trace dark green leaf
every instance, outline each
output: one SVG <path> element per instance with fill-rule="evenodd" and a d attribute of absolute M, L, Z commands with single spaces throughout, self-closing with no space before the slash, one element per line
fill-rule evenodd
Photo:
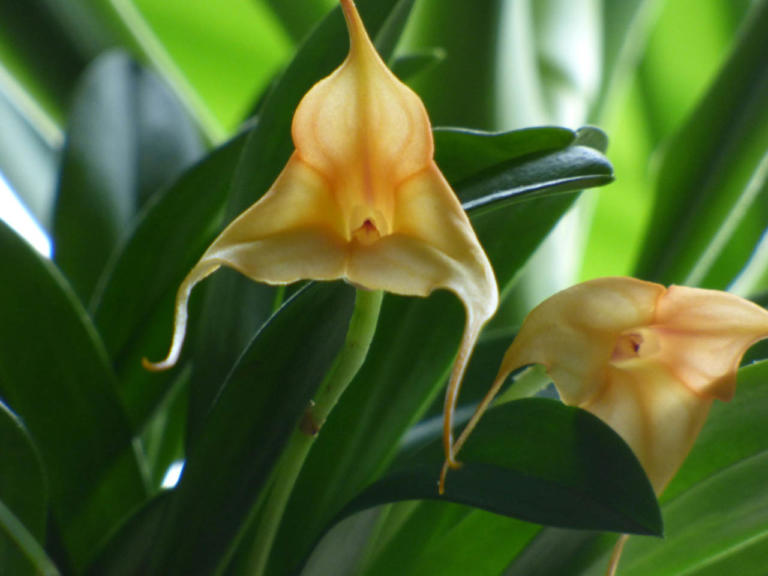
<path fill-rule="evenodd" d="M 0 59 L 8 71 L 30 96 L 53 116 L 55 122 L 61 121 L 69 97 L 77 77 L 85 66 L 87 60 L 66 34 L 61 22 L 51 12 L 44 2 L 28 2 L 21 4 L 10 0 L 2 0 L 0 4 L 0 21 L 3 25 L 0 35 Z"/>
<path fill-rule="evenodd" d="M 343 343 L 354 302 L 354 289 L 343 283 L 311 284 L 286 303 L 255 338 L 227 379 L 215 403 L 203 424 L 200 438 L 189 453 L 181 481 L 175 492 L 153 563 L 153 574 L 209 575 L 224 558 L 233 539 L 249 515 L 277 458 Z"/>
<path fill-rule="evenodd" d="M 130 428 L 116 394 L 116 383 L 101 344 L 87 315 L 56 269 L 4 225 L 0 223 L 0 258 L 7 270 L 12 270 L 0 284 L 0 394 L 25 423 L 41 454 L 48 476 L 50 497 L 55 519 L 74 565 L 81 568 L 94 548 L 118 521 L 144 498 L 145 491 L 132 448 Z"/>
<path fill-rule="evenodd" d="M 314 2 L 308 3 L 303 0 L 266 0 L 266 2 L 278 17 L 285 28 L 293 39 L 300 42 L 321 17 L 334 5 L 334 0 L 321 0 Z"/>
<path fill-rule="evenodd" d="M 154 415 L 146 424 L 141 439 L 146 457 L 146 466 L 151 488 L 155 490 L 161 488 L 171 466 L 184 461 L 185 453 L 186 423 L 188 396 L 189 370 L 185 370 L 173 385 L 172 389 L 164 400 L 157 408 Z"/>
<path fill-rule="evenodd" d="M 768 147 L 768 108 L 763 104 L 768 98 L 768 33 L 768 1 L 755 2 L 741 33 L 740 39 L 710 90 L 683 127 L 668 144 L 658 177 L 655 206 L 637 274 L 642 277 L 666 283 L 693 283 L 716 288 L 724 288 L 747 260 L 768 222 L 768 213 L 760 207 L 766 204 L 756 196 L 748 199 L 748 182 Z M 738 221 L 728 225 L 730 235 L 720 238 L 723 228 L 738 210 Z M 699 264 L 705 258 L 705 267 Z"/>
<path fill-rule="evenodd" d="M 172 496 L 172 492 L 163 492 L 144 503 L 140 509 L 136 511 L 114 532 L 91 564 L 87 567 L 86 574 L 92 576 L 134 576 L 146 573 L 151 555 L 156 546 L 156 539 L 158 535 Z"/>
<path fill-rule="evenodd" d="M 511 160 L 522 158 L 529 155 L 547 153 L 565 148 L 574 142 L 574 132 L 568 129 L 559 127 L 536 127 L 497 133 L 455 128 L 434 128 L 435 146 L 435 160 L 445 176 L 453 185 L 458 186 L 463 181 L 505 164 Z"/>
<path fill-rule="evenodd" d="M 744 574 L 761 574 L 751 563 L 768 527 L 768 515 L 764 489 L 768 467 L 764 438 L 768 432 L 768 362 L 762 362 L 739 370 L 737 394 L 730 403 L 715 403 L 691 453 L 661 498 L 666 537 L 663 541 L 641 538 L 629 538 L 619 574 L 637 576 L 651 573 L 660 576 L 675 576 L 679 574 L 719 574 L 718 569 L 744 566 Z M 574 573 L 603 576 L 614 539 L 596 536 L 592 534 L 545 529 L 508 572 L 509 576 L 559 576 L 566 568 Z M 532 572 L 532 565 L 537 563 L 540 571 Z M 562 552 L 551 556 L 553 548 Z M 580 544 L 571 548 L 575 538 Z"/>
<path fill-rule="evenodd" d="M 181 106 L 162 81 L 153 73 L 141 68 L 122 53 L 112 53 L 98 59 L 87 71 L 76 92 L 63 158 L 54 218 L 55 258 L 84 302 L 88 302 L 98 279 L 110 255 L 124 236 L 136 213 L 154 193 L 167 184 L 186 166 L 201 154 L 202 148 L 200 137 Z"/>
<path fill-rule="evenodd" d="M 556 127 L 540 127 L 501 133 L 491 133 L 454 129 L 435 129 L 436 161 L 454 187 L 466 210 L 476 212 L 481 209 L 496 208 L 520 201 L 606 184 L 613 180 L 612 166 L 599 150 L 607 144 L 604 133 L 596 129 L 585 128 L 578 132 Z"/>
<path fill-rule="evenodd" d="M 409 53 L 396 57 L 392 63 L 391 69 L 396 76 L 402 80 L 407 81 L 423 72 L 428 71 L 442 62 L 446 57 L 444 49 L 439 48 Z"/>
<path fill-rule="evenodd" d="M 438 45 L 446 51 L 445 65 L 436 67 L 413 79 L 412 86 L 423 99 L 434 125 L 465 126 L 480 129 L 492 129 L 497 123 L 497 79 L 499 35 L 500 23 L 502 19 L 502 0 L 486 0 L 480 3 L 461 0 L 420 0 L 416 5 L 408 39 L 408 50 L 429 49 Z"/>
<path fill-rule="evenodd" d="M 375 13 L 369 8 L 364 14 L 360 8 L 362 17 L 379 53 L 386 62 L 390 61 L 399 42 L 410 16 L 415 0 L 400 0 L 383 9 L 384 18 L 380 26 L 375 25 L 383 12 Z"/>
<path fill-rule="evenodd" d="M 505 404 L 488 412 L 461 453 L 462 468 L 448 473 L 445 495 L 438 496 L 436 483 L 444 457 L 440 438 L 398 463 L 385 477 L 368 488 L 344 510 L 343 515 L 385 503 L 406 500 L 443 499 L 542 524 L 565 527 L 660 535 L 662 531 L 661 517 L 653 490 L 635 456 L 618 435 L 594 416 L 556 401 L 541 399 L 526 399 Z"/>
<path fill-rule="evenodd" d="M 9 409 L 0 400 L 0 452 L 2 459 L 0 466 L 0 500 L 27 530 L 31 537 L 39 542 L 44 540 L 46 527 L 47 497 L 44 474 L 41 461 L 34 445 L 23 425 Z M 32 566 L 10 533 L 9 526 L 0 531 L 0 566 L 10 574 L 18 575 L 33 574 Z"/>
<path fill-rule="evenodd" d="M 613 173 L 611 165 L 603 155 L 592 148 L 584 146 L 572 146 L 563 150 L 521 161 L 512 161 L 497 173 L 479 176 L 475 181 L 462 183 L 458 188 L 458 194 L 466 211 L 478 211 L 482 209 L 494 209 L 517 202 L 530 201 L 532 197 L 540 198 L 568 193 L 573 194 L 583 189 L 604 185 L 613 181 Z"/>
<path fill-rule="evenodd" d="M 178 285 L 200 256 L 219 228 L 231 177 L 245 141 L 244 133 L 217 149 L 182 175 L 178 180 L 143 211 L 130 238 L 110 264 L 94 297 L 94 317 L 108 352 L 116 363 L 121 377 L 121 393 L 131 419 L 137 426 L 144 420 L 167 390 L 167 384 L 173 376 L 161 376 L 148 373 L 141 368 L 140 359 L 144 356 L 154 358 L 162 356 L 167 348 L 172 326 L 172 302 Z"/>

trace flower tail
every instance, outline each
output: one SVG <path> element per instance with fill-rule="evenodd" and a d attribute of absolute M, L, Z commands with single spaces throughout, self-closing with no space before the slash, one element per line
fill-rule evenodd
<path fill-rule="evenodd" d="M 165 359 L 153 363 L 142 357 L 142 366 L 147 370 L 156 372 L 169 369 L 177 363 L 181 352 L 186 332 L 188 313 L 187 306 L 191 291 L 195 285 L 218 269 L 220 265 L 203 259 L 188 274 L 178 289 L 175 304 L 175 310 L 174 329 L 170 349 Z"/>
<path fill-rule="evenodd" d="M 446 460 L 442 468 L 439 485 L 439 493 L 444 494 L 446 476 L 449 469 L 454 468 L 458 468 L 460 464 L 454 460 L 455 456 L 459 452 L 496 395 L 511 371 L 507 370 L 500 371 L 491 387 L 483 398 L 457 440 L 449 446 L 446 441 L 445 435 L 447 428 L 446 422 L 449 420 L 448 409 L 448 395 L 446 398 L 446 414 L 444 418 L 444 444 L 446 447 Z M 451 410 L 450 416 L 451 420 L 450 425 L 452 425 L 453 406 Z M 456 399 L 453 398 L 454 405 Z M 450 441 L 452 436 L 448 436 Z M 449 394 L 451 389 L 449 386 Z"/>
<path fill-rule="evenodd" d="M 441 495 L 444 491 L 445 476 L 449 468 L 455 469 L 460 467 L 460 463 L 455 460 L 455 455 L 458 451 L 458 447 L 454 445 L 452 432 L 454 423 L 454 413 L 465 372 L 485 319 L 478 320 L 471 312 L 467 318 L 465 329 L 457 356 L 455 360 L 445 398 L 443 425 L 443 443 L 446 460 L 440 477 L 439 490 Z"/>

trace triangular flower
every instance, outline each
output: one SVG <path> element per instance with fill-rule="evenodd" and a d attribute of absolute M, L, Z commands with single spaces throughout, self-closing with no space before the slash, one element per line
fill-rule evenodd
<path fill-rule="evenodd" d="M 755 342 L 768 337 L 768 311 L 740 297 L 721 291 L 676 286 L 668 287 L 631 278 L 618 277 L 592 280 L 567 289 L 544 301 L 527 316 L 517 336 L 505 355 L 493 386 L 456 443 L 457 452 L 509 374 L 525 365 L 542 364 L 551 377 L 564 402 L 590 411 L 612 427 L 630 446 L 645 470 L 657 494 L 661 493 L 680 467 L 696 440 L 714 399 L 730 400 L 735 392 L 736 375 L 742 356 Z M 615 570 L 623 543 L 621 539 L 612 559 L 609 574 Z"/>
<path fill-rule="evenodd" d="M 268 192 L 222 231 L 182 283 L 177 294 L 174 336 L 167 358 L 157 363 L 144 362 L 147 369 L 162 370 L 173 366 L 179 358 L 185 334 L 189 293 L 196 284 L 222 266 L 232 267 L 257 282 L 280 285 L 304 279 L 321 280 L 344 279 L 362 288 L 424 297 L 436 289 L 451 289 L 464 303 L 467 316 L 465 331 L 446 399 L 446 431 L 450 431 L 453 409 L 464 370 L 480 330 L 497 308 L 498 294 L 493 271 L 457 198 L 433 160 L 433 141 L 429 119 L 420 98 L 390 72 L 376 51 L 351 0 L 341 1 L 349 32 L 350 48 L 347 58 L 331 75 L 317 83 L 303 98 L 294 115 L 292 130 L 295 151 Z M 446 433 L 446 451 L 450 458 L 451 437 Z"/>

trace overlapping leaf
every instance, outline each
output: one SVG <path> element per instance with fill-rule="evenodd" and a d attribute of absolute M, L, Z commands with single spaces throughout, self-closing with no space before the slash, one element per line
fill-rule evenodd
<path fill-rule="evenodd" d="M 768 147 L 768 110 L 763 104 L 768 98 L 768 64 L 764 56 L 768 50 L 768 1 L 756 2 L 747 17 L 738 42 L 728 60 L 702 102 L 668 145 L 658 176 L 654 212 L 637 272 L 639 276 L 664 283 L 690 283 L 723 289 L 746 262 L 768 223 L 768 215 L 764 209 L 765 199 L 759 191 L 766 187 L 749 183 Z"/>
<path fill-rule="evenodd" d="M 15 522 L 5 523 L 10 514 L 24 530 L 31 541 L 44 542 L 47 510 L 47 490 L 41 461 L 34 445 L 23 425 L 7 407 L 0 401 L 0 453 L 2 457 L 0 480 L 0 504 L 4 509 L 4 513 L 0 514 L 0 557 L 3 569 L 18 576 L 34 574 L 34 564 L 28 556 L 30 552 L 24 548 L 24 535 L 19 535 Z"/>
<path fill-rule="evenodd" d="M 505 404 L 489 412 L 462 451 L 463 467 L 449 473 L 444 499 L 537 523 L 564 527 L 661 534 L 661 518 L 653 491 L 640 465 L 628 447 L 609 427 L 587 413 L 552 400 L 528 399 Z M 398 464 L 385 477 L 368 488 L 346 508 L 344 514 L 384 503 L 404 500 L 439 499 L 435 483 L 444 458 L 439 437 Z"/>
<path fill-rule="evenodd" d="M 236 536 L 257 503 L 273 466 L 288 438 L 296 426 L 344 341 L 354 301 L 354 289 L 342 283 L 311 284 L 286 303 L 255 338 L 226 380 L 216 401 L 202 425 L 201 437 L 188 456 L 181 482 L 175 491 L 154 556 L 151 573 L 165 576 L 178 575 L 210 574 L 223 562 Z"/>
<path fill-rule="evenodd" d="M 0 223 L 0 259 L 13 274 L 0 283 L 0 393 L 10 406 L 23 420 L 41 454 L 49 482 L 49 493 L 55 521 L 70 559 L 76 568 L 82 567 L 100 540 L 130 511 L 145 498 L 145 490 L 131 443 L 130 428 L 116 393 L 116 382 L 96 333 L 87 315 L 57 270 L 4 225 Z"/>
<path fill-rule="evenodd" d="M 136 213 L 156 191 L 170 182 L 181 170 L 198 157 L 202 150 L 200 137 L 181 106 L 162 81 L 121 53 L 111 53 L 102 57 L 93 64 L 80 83 L 70 118 L 57 195 L 54 222 L 55 259 L 83 301 L 88 304 L 98 279 L 111 253 L 123 239 Z"/>

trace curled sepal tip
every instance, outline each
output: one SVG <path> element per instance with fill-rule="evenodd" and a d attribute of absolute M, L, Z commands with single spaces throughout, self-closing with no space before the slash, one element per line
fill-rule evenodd
<path fill-rule="evenodd" d="M 166 357 L 158 362 L 151 362 L 146 358 L 142 358 L 142 365 L 146 370 L 157 372 L 170 369 L 178 362 L 186 333 L 188 316 L 188 302 L 192 289 L 196 284 L 215 271 L 220 266 L 204 261 L 194 267 L 183 281 L 177 292 L 175 303 L 174 327 L 171 345 Z"/>

